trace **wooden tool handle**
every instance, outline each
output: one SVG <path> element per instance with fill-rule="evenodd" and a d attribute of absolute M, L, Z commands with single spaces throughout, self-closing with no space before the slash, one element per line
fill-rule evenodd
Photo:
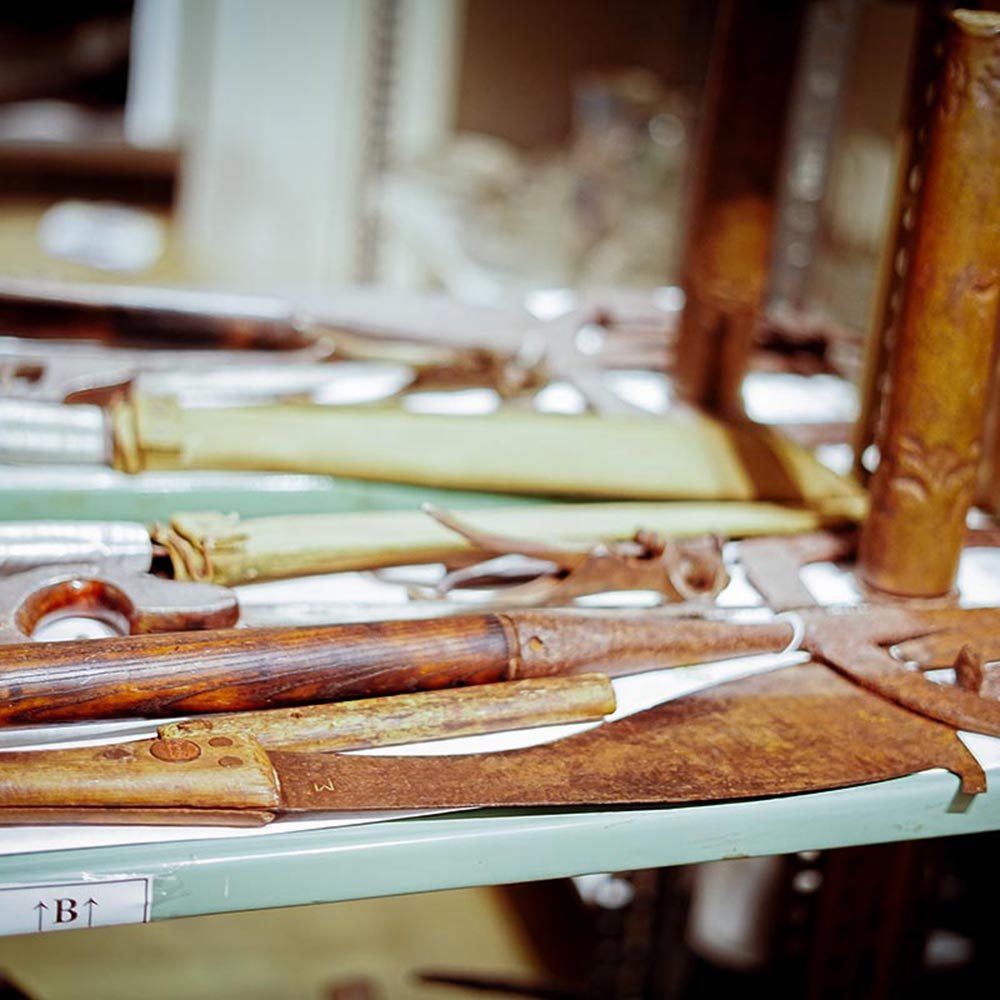
<path fill-rule="evenodd" d="M 19 723 L 139 716 L 154 717 L 292 706 L 505 680 L 513 677 L 511 637 L 497 616 L 471 616 L 431 622 L 397 621 L 300 628 L 232 629 L 130 636 L 81 642 L 23 643 L 3 647 L 0 663 L 0 721 Z"/>
<path fill-rule="evenodd" d="M 360 700 L 343 703 L 220 715 L 171 723 L 159 727 L 160 738 L 251 735 L 265 748 L 320 752 L 343 751 L 599 719 L 615 710 L 615 694 L 608 678 L 598 673 L 574 677 L 535 679 Z"/>
<path fill-rule="evenodd" d="M 24 723 L 134 716 L 156 717 L 279 707 L 582 672 L 624 673 L 783 649 L 792 635 L 787 624 L 744 626 L 715 621 L 692 621 L 652 612 L 618 615 L 591 615 L 553 612 L 467 615 L 435 620 L 373 622 L 302 628 L 233 629 L 142 635 L 85 642 L 21 643 L 5 647 L 0 658 L 0 722 Z"/>
<path fill-rule="evenodd" d="M 615 698 L 609 679 L 598 674 L 572 678 L 545 679 L 357 701 L 349 704 L 250 712 L 172 723 L 160 727 L 158 739 L 104 746 L 56 750 L 0 752 L 0 823 L 125 821 L 153 823 L 258 822 L 281 804 L 280 790 L 265 748 L 272 747 L 299 751 L 352 749 L 598 718 L 615 710 Z"/>
<path fill-rule="evenodd" d="M 0 752 L 0 822 L 12 820 L 4 811 L 9 808 L 96 809 L 140 808 L 161 809 L 273 809 L 280 805 L 280 793 L 269 758 L 253 738 L 237 735 L 213 738 L 148 740 L 104 746 L 38 751 Z"/>

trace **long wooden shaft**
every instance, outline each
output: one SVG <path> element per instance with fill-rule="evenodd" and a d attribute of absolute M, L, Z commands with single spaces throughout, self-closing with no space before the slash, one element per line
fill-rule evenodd
<path fill-rule="evenodd" d="M 161 739 L 250 735 L 265 749 L 324 752 L 353 750 L 598 719 L 615 711 L 615 695 L 609 679 L 599 673 L 559 678 L 533 678 L 502 683 L 355 700 L 351 702 L 233 713 L 166 723 L 157 730 Z"/>
<path fill-rule="evenodd" d="M 784 648 L 791 636 L 788 624 L 734 625 L 725 622 L 682 619 L 653 611 L 611 615 L 528 611 L 505 614 L 470 615 L 431 621 L 394 621 L 299 628 L 230 629 L 129 636 L 104 640 L 14 644 L 0 649 L 0 723 L 31 723 L 133 716 L 156 717 L 301 705 L 524 678 L 554 676 L 593 671 L 614 674 L 703 662 Z"/>

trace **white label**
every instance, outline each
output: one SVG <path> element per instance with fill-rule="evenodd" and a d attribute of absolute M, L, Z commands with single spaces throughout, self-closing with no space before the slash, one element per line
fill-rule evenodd
<path fill-rule="evenodd" d="M 0 892 L 0 934 L 11 935 L 76 929 L 130 923 L 144 923 L 149 921 L 149 878 L 123 878 L 122 879 L 1 887 Z"/>

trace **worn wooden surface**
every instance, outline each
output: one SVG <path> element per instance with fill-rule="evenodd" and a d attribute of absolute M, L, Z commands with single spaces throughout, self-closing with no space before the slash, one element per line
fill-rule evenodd
<path fill-rule="evenodd" d="M 16 751 L 0 754 L 0 819 L 4 808 L 45 808 L 272 809 L 280 803 L 279 792 L 269 759 L 254 739 L 236 734 L 219 737 L 146 740 L 122 744 L 47 751 Z"/>
<path fill-rule="evenodd" d="M 608 677 L 595 674 L 569 678 L 530 679 L 463 688 L 358 700 L 346 703 L 211 716 L 165 724 L 157 730 L 162 738 L 250 734 L 265 748 L 323 752 L 351 750 L 539 726 L 595 720 L 615 711 L 615 694 Z"/>

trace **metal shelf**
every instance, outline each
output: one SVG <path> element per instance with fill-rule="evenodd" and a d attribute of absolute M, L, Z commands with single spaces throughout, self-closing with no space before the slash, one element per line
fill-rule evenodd
<path fill-rule="evenodd" d="M 14 885 L 74 884 L 86 887 L 104 880 L 135 876 L 149 880 L 149 920 L 158 920 L 195 915 L 308 904 L 741 857 L 983 832 L 1000 826 L 1000 740 L 974 736 L 970 741 L 986 770 L 992 791 L 972 798 L 959 795 L 956 776 L 940 769 L 866 786 L 772 799 L 698 806 L 611 810 L 467 812 L 284 833 L 279 824 L 264 835 L 20 853 L 0 857 L 0 889 Z"/>

